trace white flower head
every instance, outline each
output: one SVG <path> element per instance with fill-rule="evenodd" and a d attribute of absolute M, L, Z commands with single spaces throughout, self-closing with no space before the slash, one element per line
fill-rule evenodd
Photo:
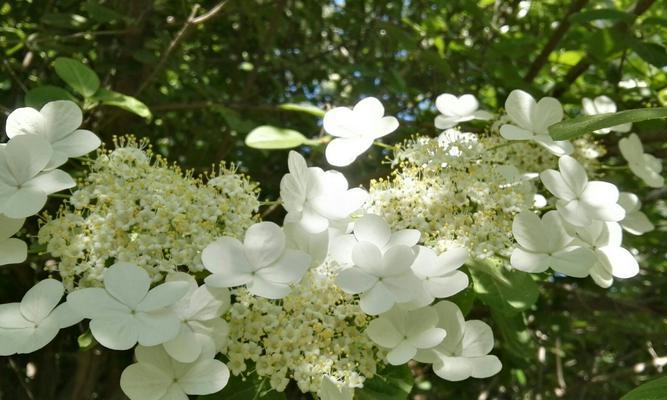
<path fill-rule="evenodd" d="M 416 355 L 419 349 L 430 349 L 441 343 L 447 334 L 446 330 L 438 327 L 438 314 L 434 308 L 428 307 L 408 311 L 395 306 L 394 308 L 370 322 L 366 332 L 372 341 L 385 348 L 390 349 L 387 355 L 387 361 L 393 365 L 405 364 Z"/>
<path fill-rule="evenodd" d="M 280 193 L 283 206 L 288 213 L 284 222 L 294 222 L 299 224 L 311 233 L 319 233 L 327 229 L 333 223 L 345 223 L 355 211 L 359 210 L 368 198 L 368 193 L 361 188 L 348 189 L 348 183 L 343 174 L 337 171 L 325 171 L 316 167 L 308 167 L 304 158 L 298 152 L 290 151 L 288 161 L 289 173 L 284 175 L 280 184 Z"/>
<path fill-rule="evenodd" d="M 624 219 L 620 223 L 620 224 L 624 230 L 634 235 L 641 235 L 655 229 L 655 227 L 643 212 L 640 211 L 641 207 L 641 202 L 638 196 L 632 193 L 625 192 L 621 192 L 619 196 L 618 204 L 625 210 L 626 214 Z"/>
<path fill-rule="evenodd" d="M 549 136 L 548 127 L 561 121 L 564 115 L 561 104 L 557 99 L 550 97 L 545 97 L 536 102 L 531 95 L 521 90 L 513 90 L 505 101 L 505 108 L 513 124 L 505 124 L 500 127 L 500 133 L 506 140 L 533 140 L 553 154 L 559 156 L 570 154 L 575 150 L 569 141 L 555 141 Z"/>
<path fill-rule="evenodd" d="M 473 94 L 465 94 L 458 97 L 448 93 L 440 94 L 436 99 L 436 107 L 442 115 L 438 115 L 434 122 L 437 129 L 448 129 L 460 123 L 476 119 L 481 120 L 488 120 L 492 118 L 493 114 L 479 109 L 479 103 Z"/>
<path fill-rule="evenodd" d="M 345 385 L 329 375 L 322 376 L 321 384 L 317 394 L 321 400 L 353 400 L 354 394 L 354 388 Z"/>
<path fill-rule="evenodd" d="M 61 282 L 51 279 L 45 279 L 34 286 L 26 293 L 20 303 L 0 304 L 0 355 L 5 356 L 15 354 L 31 353 L 45 346 L 52 341 L 60 330 L 78 323 L 82 318 L 65 303 L 58 305 L 64 293 L 64 288 Z"/>
<path fill-rule="evenodd" d="M 127 350 L 138 344 L 145 346 L 155 346 L 172 340 L 179 334 L 181 325 L 178 317 L 172 308 L 188 291 L 189 286 L 186 282 L 174 281 L 164 283 L 150 290 L 151 279 L 145 270 L 131 263 L 118 262 L 104 271 L 104 288 L 92 288 L 80 289 L 70 293 L 67 298 L 67 304 L 86 318 L 90 319 L 90 330 L 97 341 L 105 347 L 115 350 Z"/>
<path fill-rule="evenodd" d="M 10 264 L 23 263 L 27 257 L 27 244 L 21 240 L 11 237 L 20 230 L 23 225 L 25 220 L 24 218 L 18 219 L 9 218 L 2 214 L 0 214 L 0 266 Z"/>
<path fill-rule="evenodd" d="M 280 299 L 289 294 L 291 290 L 290 285 L 299 281 L 304 275 L 311 263 L 311 256 L 301 251 L 287 248 L 285 234 L 279 226 L 271 222 L 260 222 L 250 227 L 246 232 L 244 242 L 230 237 L 223 237 L 207 246 L 202 253 L 202 260 L 204 265 L 212 274 L 205 279 L 206 285 L 216 288 L 233 287 L 245 285 L 251 294 L 271 299 Z"/>
<path fill-rule="evenodd" d="M 418 362 L 432 363 L 434 372 L 443 379 L 450 381 L 461 381 L 470 377 L 479 378 L 486 378 L 496 374 L 502 369 L 502 364 L 496 356 L 487 354 L 493 349 L 494 343 L 493 334 L 490 327 L 484 322 L 477 320 L 465 321 L 463 315 L 457 305 L 448 301 L 442 301 L 432 306 L 438 313 L 438 327 L 444 329 L 447 333 L 445 339 L 434 348 L 426 350 L 419 350 L 414 358 Z"/>
<path fill-rule="evenodd" d="M 620 225 L 615 222 L 594 221 L 586 227 L 570 227 L 570 229 L 579 241 L 589 246 L 593 251 L 596 257 L 596 261 L 591 269 L 590 274 L 594 281 L 600 286 L 605 288 L 611 286 L 614 277 L 624 279 L 630 278 L 638 274 L 639 270 L 639 266 L 636 260 L 628 250 L 622 247 L 622 230 Z"/>
<path fill-rule="evenodd" d="M 460 292 L 468 287 L 469 281 L 468 276 L 463 272 L 458 270 L 465 262 L 468 257 L 468 253 L 466 249 L 459 247 L 454 247 L 439 255 L 432 249 L 424 246 L 419 246 L 417 256 L 411 267 L 414 274 L 422 281 L 423 287 L 422 291 L 423 295 L 421 299 L 416 302 L 420 306 L 425 306 L 431 304 L 435 298 L 444 298 L 452 296 Z"/>
<path fill-rule="evenodd" d="M 123 371 L 120 381 L 121 390 L 132 400 L 183 400 L 188 399 L 188 395 L 204 395 L 218 392 L 226 386 L 230 376 L 229 368 L 220 361 L 213 358 L 214 354 L 213 350 L 205 351 L 199 359 L 191 363 L 182 363 L 172 359 L 162 346 L 156 346 L 150 347 L 138 346 L 135 350 L 136 363 L 129 366 Z"/>
<path fill-rule="evenodd" d="M 616 186 L 610 183 L 601 181 L 589 181 L 584 167 L 571 156 L 562 156 L 559 160 L 559 171 L 549 169 L 541 173 L 540 177 L 544 185 L 558 200 L 556 204 L 557 210 L 565 221 L 576 226 L 589 226 L 593 220 L 610 221 L 621 221 L 625 216 L 625 212 L 621 206 L 617 204 L 619 192 Z"/>
<path fill-rule="evenodd" d="M 46 203 L 48 195 L 75 186 L 75 181 L 65 172 L 57 169 L 47 172 L 42 172 L 49 162 L 53 151 L 48 142 L 40 136 L 34 135 L 21 135 L 13 138 L 4 146 L 0 146 L 0 213 L 12 218 L 24 218 L 35 214 L 41 210 Z"/>
<path fill-rule="evenodd" d="M 198 286 L 196 280 L 191 275 L 181 272 L 177 272 L 167 275 L 166 282 L 179 281 L 186 282 L 189 287 L 187 293 L 173 308 L 181 323 L 180 331 L 177 337 L 163 344 L 165 350 L 171 357 L 180 362 L 187 363 L 193 362 L 199 357 L 206 346 L 212 345 L 216 350 L 221 348 L 226 341 L 229 329 L 225 320 L 221 318 L 223 314 L 230 306 L 230 294 L 228 289 L 222 288 L 211 288 L 204 285 Z"/>
<path fill-rule="evenodd" d="M 513 234 L 518 246 L 513 250 L 510 260 L 512 267 L 525 272 L 536 273 L 543 272 L 550 268 L 565 275 L 581 278 L 588 276 L 595 259 L 593 252 L 586 247 L 571 243 L 575 240 L 566 231 L 558 212 L 554 211 L 547 212 L 541 219 L 531 211 L 523 211 L 515 216 L 512 229 Z"/>
<path fill-rule="evenodd" d="M 614 113 L 617 111 L 617 107 L 613 100 L 606 96 L 602 95 L 594 98 L 595 99 L 583 98 L 582 101 L 583 113 L 586 115 L 593 115 L 609 113 Z M 593 132 L 597 134 L 607 134 L 612 131 L 623 133 L 629 132 L 632 126 L 632 123 L 628 123 L 608 128 L 604 128 Z"/>
<path fill-rule="evenodd" d="M 622 138 L 619 142 L 619 148 L 622 155 L 626 160 L 630 169 L 635 175 L 643 180 L 649 187 L 660 188 L 664 186 L 664 178 L 660 175 L 663 167 L 661 160 L 650 154 L 644 153 L 643 147 L 638 135 L 633 133 L 626 138 Z"/>
<path fill-rule="evenodd" d="M 100 139 L 91 131 L 79 129 L 82 122 L 82 113 L 79 107 L 74 102 L 67 100 L 60 100 L 47 103 L 39 111 L 33 108 L 27 107 L 16 109 L 7 117 L 6 130 L 7 135 L 10 139 L 20 135 L 37 135 L 48 141 L 53 149 L 49 162 L 43 169 L 51 170 L 65 163 L 69 158 L 82 156 L 98 148 L 101 143 Z"/>
<path fill-rule="evenodd" d="M 331 252 L 335 260 L 344 268 L 337 274 L 336 283 L 341 289 L 350 294 L 360 294 L 360 308 L 369 315 L 377 315 L 387 311 L 397 303 L 406 303 L 416 299 L 422 289 L 421 282 L 410 268 L 416 256 L 415 246 L 421 237 L 419 231 L 408 229 L 392 233 L 388 224 L 380 216 L 368 214 L 357 221 L 354 226 L 353 234 L 339 236 L 333 240 Z"/>
<path fill-rule="evenodd" d="M 374 140 L 387 135 L 397 129 L 399 125 L 398 120 L 392 116 L 384 116 L 384 107 L 378 99 L 373 97 L 367 97 L 358 102 L 352 109 L 345 107 L 336 107 L 325 114 L 323 121 L 323 127 L 326 132 L 335 137 L 327 146 L 325 152 L 327 160 L 331 165 L 341 167 L 349 165 L 360 155 L 370 148 Z"/>

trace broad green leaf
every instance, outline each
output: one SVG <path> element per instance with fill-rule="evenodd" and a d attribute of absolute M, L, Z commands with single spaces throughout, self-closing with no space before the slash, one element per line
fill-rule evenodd
<path fill-rule="evenodd" d="M 85 17 L 76 14 L 58 13 L 47 13 L 41 17 L 40 21 L 44 24 L 59 28 L 72 29 L 81 29 L 88 21 Z"/>
<path fill-rule="evenodd" d="M 648 42 L 644 42 L 637 40 L 632 40 L 630 46 L 634 52 L 646 62 L 656 67 L 661 68 L 667 66 L 667 49 L 663 46 L 657 43 Z"/>
<path fill-rule="evenodd" d="M 569 19 L 572 23 L 585 23 L 597 20 L 621 20 L 629 22 L 633 21 L 635 17 L 633 14 L 622 11 L 615 9 L 593 9 L 595 10 L 582 11 L 571 15 Z"/>
<path fill-rule="evenodd" d="M 560 122 L 549 127 L 549 134 L 555 140 L 568 140 L 599 129 L 608 128 L 627 123 L 631 123 L 655 119 L 667 118 L 667 107 L 661 107 L 659 108 L 651 108 L 627 110 L 614 113 L 610 113 L 587 116 L 581 116 Z"/>
<path fill-rule="evenodd" d="M 550 62 L 573 66 L 577 64 L 584 56 L 586 52 L 573 50 L 567 50 L 569 51 L 552 52 L 549 56 L 549 60 Z"/>
<path fill-rule="evenodd" d="M 491 315 L 497 328 L 494 330 L 499 337 L 499 341 L 504 351 L 514 356 L 520 360 L 527 360 L 532 358 L 535 353 L 533 347 L 532 336 L 525 323 L 521 314 L 511 316 L 492 310 Z"/>
<path fill-rule="evenodd" d="M 90 97 L 97 92 L 100 86 L 100 80 L 96 73 L 90 68 L 84 64 L 76 60 L 70 58 L 60 57 L 55 60 L 54 67 L 57 75 L 62 79 L 75 91 L 85 97 Z"/>
<path fill-rule="evenodd" d="M 38 109 L 50 101 L 65 100 L 77 101 L 77 99 L 70 93 L 66 90 L 55 86 L 46 85 L 34 88 L 28 91 L 25 96 L 24 102 L 26 106 Z"/>
<path fill-rule="evenodd" d="M 365 381 L 363 388 L 355 390 L 355 400 L 376 400 L 380 399 L 387 400 L 406 400 L 414 384 L 414 378 L 410 369 L 406 364 L 401 366 L 388 366 L 379 372 L 371 379 Z"/>
<path fill-rule="evenodd" d="M 589 37 L 585 44 L 587 47 L 587 54 L 588 54 L 598 61 L 604 61 L 619 55 L 628 46 L 627 37 L 621 35 L 617 30 L 610 28 L 607 29 L 597 30 Z"/>
<path fill-rule="evenodd" d="M 297 131 L 289 129 L 266 125 L 254 129 L 246 136 L 245 143 L 248 147 L 259 149 L 285 149 L 294 148 L 304 144 L 312 144 L 317 142 L 309 140 L 304 135 Z"/>
<path fill-rule="evenodd" d="M 152 118 L 152 113 L 146 105 L 137 99 L 133 97 L 117 92 L 102 88 L 95 93 L 91 98 L 91 100 L 100 102 L 102 104 L 117 107 L 133 113 L 149 120 Z"/>
<path fill-rule="evenodd" d="M 621 400 L 667 400 L 667 376 L 664 376 L 641 385 L 628 393 L 621 398 Z"/>
<path fill-rule="evenodd" d="M 217 393 L 198 397 L 199 400 L 286 400 L 285 394 L 272 390 L 268 378 L 258 377 L 255 373 L 244 377 L 236 376 L 231 377 L 226 387 L 221 391 Z"/>
<path fill-rule="evenodd" d="M 493 309 L 505 314 L 512 315 L 529 308 L 537 301 L 539 294 L 538 287 L 529 274 L 514 270 L 510 271 L 503 267 L 502 262 L 488 261 L 482 262 L 475 262 L 470 270 L 473 280 L 473 288 L 480 300 Z"/>
<path fill-rule="evenodd" d="M 324 117 L 325 111 L 313 105 L 309 104 L 304 104 L 286 103 L 278 106 L 280 108 L 286 110 L 300 112 L 309 114 L 319 118 Z"/>

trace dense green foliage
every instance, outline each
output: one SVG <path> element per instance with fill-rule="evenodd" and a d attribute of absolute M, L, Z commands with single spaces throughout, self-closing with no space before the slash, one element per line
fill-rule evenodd
<path fill-rule="evenodd" d="M 275 126 L 297 143 L 316 144 L 321 134 L 319 109 L 355 103 L 360 97 L 372 95 L 382 99 L 389 114 L 398 116 L 402 127 L 388 139 L 396 142 L 418 133 L 435 137 L 433 100 L 439 93 L 474 93 L 490 110 L 501 106 L 512 88 L 558 97 L 572 117 L 580 111 L 582 98 L 607 94 L 623 109 L 667 106 L 667 0 L 530 0 L 407 0 L 315 1 L 293 0 L 231 0 L 224 2 L 188 0 L 18 0 L 0 2 L 0 115 L 23 105 L 37 106 L 52 98 L 74 98 L 88 111 L 84 124 L 109 144 L 114 135 L 130 133 L 151 139 L 156 151 L 187 167 L 201 170 L 221 160 L 233 162 L 262 185 L 263 197 L 273 201 L 286 164 L 287 151 L 254 150 L 244 144 L 248 132 L 261 125 Z M 494 378 L 451 383 L 436 378 L 427 367 L 411 366 L 416 379 L 412 392 L 417 399 L 606 399 L 619 398 L 642 382 L 658 377 L 667 363 L 667 240 L 667 189 L 649 190 L 626 170 L 612 171 L 617 183 L 642 197 L 646 214 L 658 225 L 655 232 L 627 239 L 644 257 L 640 275 L 603 290 L 589 280 L 519 276 L 492 276 L 469 269 L 475 287 L 454 299 L 470 316 L 489 322 L 497 336 L 496 353 L 503 362 L 503 371 Z M 0 359 L 0 399 L 56 399 L 122 399 L 117 377 L 132 357 L 76 348 L 76 330 L 72 328 L 39 353 Z M 0 269 L 0 302 L 16 301 L 40 276 L 24 265 Z M 345 171 L 352 184 L 368 184 L 369 179 L 387 174 L 383 150 L 376 148 Z M 663 159 L 667 156 L 667 121 L 658 119 L 635 124 L 647 151 Z M 621 164 L 615 133 L 606 137 L 609 163 Z M 378 398 L 387 387 L 375 383 L 360 398 Z M 323 164 L 323 147 L 312 146 L 311 162 Z M 33 379 L 23 379 L 27 365 L 37 369 Z M 268 219 L 280 220 L 280 211 L 268 209 Z M 403 379 L 399 372 L 388 371 L 393 380 Z M 394 393 L 411 385 L 401 381 Z M 318 108 L 295 106 L 306 102 Z"/>

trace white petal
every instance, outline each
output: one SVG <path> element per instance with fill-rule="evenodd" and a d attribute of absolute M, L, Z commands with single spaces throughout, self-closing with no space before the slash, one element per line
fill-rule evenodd
<path fill-rule="evenodd" d="M 210 288 L 205 286 L 201 286 L 195 290 L 190 297 L 190 303 L 188 307 L 189 320 L 195 320 L 204 321 L 220 317 L 229 307 L 231 299 L 229 290 L 222 288 Z"/>
<path fill-rule="evenodd" d="M 319 233 L 311 233 L 305 230 L 300 224 L 285 222 L 282 227 L 285 233 L 287 242 L 287 247 L 294 249 L 300 250 L 308 254 L 311 258 L 311 266 L 319 266 L 326 258 L 329 252 L 330 236 L 329 231 L 325 230 Z"/>
<path fill-rule="evenodd" d="M 211 359 L 206 359 L 198 362 L 184 375 L 179 378 L 179 383 L 184 392 L 190 395 L 204 395 L 218 392 L 226 386 L 230 376 L 229 368 L 219 360 Z"/>
<path fill-rule="evenodd" d="M 493 334 L 489 325 L 479 320 L 466 321 L 462 346 L 463 344 L 463 350 L 462 355 L 466 357 L 481 356 L 488 354 L 493 348 L 494 344 Z"/>
<path fill-rule="evenodd" d="M 285 284 L 291 284 L 300 281 L 310 265 L 311 260 L 310 256 L 303 252 L 296 250 L 286 249 L 282 256 L 274 263 L 268 267 L 260 269 L 255 273 L 259 276 L 268 281 Z"/>
<path fill-rule="evenodd" d="M 364 292 L 370 289 L 377 281 L 378 278 L 365 272 L 361 269 L 357 267 L 350 267 L 352 268 L 347 268 L 339 272 L 336 278 L 336 284 L 344 291 L 351 294 L 356 294 Z"/>
<path fill-rule="evenodd" d="M 335 261 L 342 265 L 348 265 L 353 264 L 352 257 L 352 252 L 354 248 L 358 242 L 354 236 L 350 234 L 348 235 L 343 235 L 336 237 L 332 240 L 332 244 L 330 252 Z"/>
<path fill-rule="evenodd" d="M 437 376 L 445 380 L 455 382 L 465 380 L 471 376 L 473 367 L 470 359 L 463 357 L 455 357 L 441 356 L 433 365 L 433 370 Z"/>
<path fill-rule="evenodd" d="M 544 171 L 540 174 L 540 178 L 545 187 L 555 196 L 561 199 L 568 201 L 575 199 L 579 193 L 575 193 L 569 185 L 566 182 L 561 174 L 557 171 L 549 169 Z"/>
<path fill-rule="evenodd" d="M 15 110 L 8 115 L 6 123 L 6 134 L 10 139 L 20 135 L 45 135 L 45 122 L 43 117 L 38 110 L 28 107 L 23 107 Z"/>
<path fill-rule="evenodd" d="M 387 117 L 380 118 L 377 122 L 373 133 L 372 138 L 377 139 L 381 137 L 385 136 L 391 133 L 396 130 L 399 126 L 399 122 L 395 117 L 391 116 L 385 116 Z"/>
<path fill-rule="evenodd" d="M 402 245 L 410 247 L 417 245 L 419 241 L 421 236 L 421 232 L 415 229 L 405 229 L 392 233 L 388 243 L 387 242 L 386 248 L 392 247 L 398 245 Z"/>
<path fill-rule="evenodd" d="M 544 97 L 538 101 L 533 113 L 532 118 L 534 125 L 535 132 L 539 134 L 548 134 L 548 127 L 562 120 L 563 118 L 563 107 L 557 99 L 550 97 Z"/>
<path fill-rule="evenodd" d="M 417 350 L 412 344 L 405 340 L 397 346 L 390 351 L 387 355 L 387 360 L 390 364 L 395 365 L 401 365 L 406 363 L 415 356 Z"/>
<path fill-rule="evenodd" d="M 614 277 L 625 279 L 633 277 L 639 273 L 639 266 L 636 260 L 629 251 L 621 247 L 603 247 L 598 249 L 599 260 L 606 265 Z"/>
<path fill-rule="evenodd" d="M 337 138 L 328 143 L 325 151 L 325 155 L 328 163 L 334 166 L 343 167 L 347 166 L 356 160 L 356 158 L 371 147 L 373 139 L 369 137 L 354 137 L 350 138 Z"/>
<path fill-rule="evenodd" d="M 574 148 L 572 144 L 568 141 L 554 141 L 549 135 L 545 134 L 546 135 L 536 135 L 533 140 L 539 145 L 546 149 L 553 154 L 560 157 L 560 156 L 572 154 L 574 152 Z"/>
<path fill-rule="evenodd" d="M 394 348 L 404 339 L 403 334 L 396 329 L 389 319 L 381 317 L 371 321 L 368 326 L 366 332 L 370 339 L 380 346 L 387 348 Z"/>
<path fill-rule="evenodd" d="M 643 153 L 643 147 L 641 142 L 638 136 L 634 133 L 625 138 L 620 139 L 619 144 L 619 149 L 623 157 L 630 163 L 635 162 L 641 160 Z"/>
<path fill-rule="evenodd" d="M 56 320 L 60 329 L 63 329 L 77 324 L 83 320 L 83 316 L 72 308 L 69 303 L 65 302 L 56 307 L 53 311 L 50 316 Z"/>
<path fill-rule="evenodd" d="M 390 248 L 386 251 L 382 258 L 382 276 L 389 277 L 407 273 L 411 271 L 410 267 L 414 261 L 415 257 L 415 254 L 412 248 L 404 245 L 398 245 Z"/>
<path fill-rule="evenodd" d="M 49 317 L 41 321 L 35 329 L 28 329 L 25 338 L 25 340 L 20 347 L 19 354 L 25 354 L 34 352 L 42 348 L 51 342 L 57 335 L 60 329 L 57 321 L 53 318 Z"/>
<path fill-rule="evenodd" d="M 111 318 L 119 313 L 124 314 L 129 314 L 131 310 L 128 307 L 109 295 L 107 291 L 101 288 L 86 288 L 84 289 L 79 289 L 70 293 L 67 297 L 67 304 L 76 312 L 86 318 L 109 317 Z"/>
<path fill-rule="evenodd" d="M 153 346 L 165 343 L 175 338 L 180 333 L 180 322 L 172 310 L 161 310 L 150 312 L 137 312 L 135 316 L 138 335 L 137 340 L 140 345 L 145 346 Z"/>
<path fill-rule="evenodd" d="M 550 265 L 550 257 L 543 253 L 536 253 L 519 248 L 515 248 L 511 253 L 510 262 L 511 266 L 516 269 L 524 272 L 533 273 L 540 273 L 546 271 Z"/>
<path fill-rule="evenodd" d="M 150 290 L 140 303 L 137 305 L 136 310 L 145 312 L 158 310 L 172 305 L 182 299 L 189 290 L 190 286 L 187 282 L 179 281 L 174 281 L 170 282 L 166 282 Z"/>
<path fill-rule="evenodd" d="M 381 118 L 384 114 L 384 108 L 381 102 L 377 98 L 373 97 L 366 97 L 358 102 L 354 107 L 353 110 L 356 113 L 360 113 L 369 118 Z"/>
<path fill-rule="evenodd" d="M 529 94 L 521 90 L 513 90 L 506 99 L 505 106 L 506 111 L 512 120 L 514 122 L 522 128 L 532 131 L 533 128 L 532 123 L 532 117 L 534 114 L 534 110 L 536 107 L 536 103 L 533 97 Z"/>
<path fill-rule="evenodd" d="M 44 117 L 46 130 L 51 142 L 58 141 L 74 131 L 82 124 L 82 113 L 79 107 L 74 102 L 67 100 L 59 100 L 50 102 L 43 106 L 39 113 Z"/>
<path fill-rule="evenodd" d="M 5 199 L 4 203 L 0 203 L 0 210 L 9 217 L 14 218 L 25 218 L 36 214 L 45 206 L 47 199 L 47 194 L 39 189 L 31 188 L 21 188 L 14 193 L 9 197 Z"/>
<path fill-rule="evenodd" d="M 469 284 L 469 278 L 464 272 L 456 271 L 443 276 L 430 278 L 424 282 L 424 286 L 433 297 L 440 298 L 444 298 L 452 296 L 467 288 Z"/>
<path fill-rule="evenodd" d="M 559 160 L 559 168 L 562 179 L 574 194 L 582 194 L 587 187 L 588 179 L 586 171 L 580 163 L 570 156 L 562 156 Z"/>
<path fill-rule="evenodd" d="M 18 239 L 11 238 L 0 242 L 0 266 L 4 265 L 11 264 L 23 263 L 27 258 L 27 253 L 28 249 L 26 243 Z"/>
<path fill-rule="evenodd" d="M 147 272 L 143 269 L 133 264 L 124 262 L 119 262 L 107 268 L 104 272 L 104 279 L 105 289 L 116 299 L 131 308 L 135 308 L 144 298 L 149 290 L 151 281 Z"/>
<path fill-rule="evenodd" d="M 462 312 L 456 304 L 449 301 L 440 301 L 433 306 L 438 315 L 438 326 L 446 330 L 447 334 L 443 342 L 438 348 L 442 348 L 449 352 L 455 352 L 460 345 L 464 335 L 465 321 Z"/>
<path fill-rule="evenodd" d="M 440 273 L 453 271 L 461 267 L 465 263 L 468 258 L 468 253 L 466 249 L 462 247 L 453 247 L 438 256 L 439 270 L 442 272 Z"/>
<path fill-rule="evenodd" d="M 253 277 L 252 272 L 246 272 L 230 271 L 225 273 L 215 273 L 208 276 L 204 280 L 206 285 L 212 288 L 230 288 L 239 286 L 244 285 L 252 281 Z"/>
<path fill-rule="evenodd" d="M 69 135 L 57 141 L 52 143 L 52 145 L 54 152 L 60 152 L 69 158 L 82 156 L 87 154 L 100 147 L 101 141 L 97 135 L 88 130 L 77 130 Z"/>
<path fill-rule="evenodd" d="M 597 285 L 603 288 L 607 288 L 611 286 L 614 280 L 610 270 L 600 262 L 596 262 L 590 272 L 591 277 Z"/>
<path fill-rule="evenodd" d="M 617 187 L 611 183 L 600 181 L 593 181 L 588 183 L 581 195 L 581 200 L 594 207 L 601 207 L 609 205 L 614 205 L 617 201 L 619 197 L 619 192 Z"/>
<path fill-rule="evenodd" d="M 61 170 L 57 169 L 47 172 L 41 173 L 28 181 L 22 186 L 25 188 L 30 188 L 41 191 L 47 194 L 55 193 L 76 186 L 76 183 L 69 174 Z"/>
<path fill-rule="evenodd" d="M 595 259 L 594 255 L 588 248 L 573 246 L 564 249 L 564 250 L 554 253 L 550 259 L 551 268 L 556 271 L 569 276 L 580 278 L 587 277 Z"/>
<path fill-rule="evenodd" d="M 509 124 L 505 124 L 500 127 L 500 133 L 502 137 L 508 140 L 527 140 L 531 139 L 535 136 L 531 131 Z"/>
<path fill-rule="evenodd" d="M 434 124 L 437 129 L 448 129 L 453 127 L 457 125 L 460 117 L 456 116 L 451 116 L 437 115 L 434 121 Z"/>
<path fill-rule="evenodd" d="M 248 274 L 254 270 L 246 257 L 243 245 L 236 239 L 229 237 L 223 237 L 218 239 L 204 248 L 202 255 L 202 262 L 207 270 L 215 274 L 223 274 L 226 276 L 234 276 Z"/>
<path fill-rule="evenodd" d="M 126 350 L 130 349 L 136 345 L 139 335 L 139 329 L 135 319 L 128 313 L 115 313 L 117 314 L 91 319 L 89 326 L 94 337 L 101 345 L 107 348 L 115 350 Z"/>
<path fill-rule="evenodd" d="M 349 121 L 354 121 L 354 113 L 352 109 L 345 107 L 336 107 L 326 112 L 323 119 L 323 127 L 325 131 L 331 135 L 338 137 L 349 137 L 355 135 L 355 132 L 349 128 Z"/>
<path fill-rule="evenodd" d="M 645 214 L 639 211 L 635 211 L 635 212 L 628 214 L 626 212 L 626 216 L 621 222 L 622 227 L 628 232 L 635 235 L 641 235 L 655 229 L 655 227 L 647 217 Z"/>
<path fill-rule="evenodd" d="M 392 292 L 388 290 L 386 286 L 380 282 L 379 282 L 374 285 L 372 289 L 361 296 L 359 304 L 361 308 L 366 314 L 373 315 L 377 315 L 387 311 L 392 308 L 395 303 L 395 298 Z"/>
<path fill-rule="evenodd" d="M 4 148 L 7 163 L 13 175 L 16 179 L 17 183 L 22 184 L 29 180 L 42 170 L 50 160 L 52 153 L 51 145 L 43 137 L 35 135 L 19 135 L 10 140 Z"/>
<path fill-rule="evenodd" d="M 187 324 L 183 323 L 181 325 L 181 329 L 177 337 L 163 344 L 165 350 L 171 357 L 180 362 L 185 363 L 191 363 L 198 359 L 202 350 L 201 343 L 197 340 L 193 331 L 189 328 Z"/>
<path fill-rule="evenodd" d="M 436 346 L 442 342 L 446 335 L 446 331 L 441 328 L 429 328 L 431 329 L 425 330 L 414 336 L 409 337 L 410 343 L 415 347 L 419 349 L 427 349 L 432 348 Z"/>
<path fill-rule="evenodd" d="M 280 283 L 270 282 L 264 279 L 260 276 L 256 275 L 253 279 L 247 286 L 248 290 L 254 295 L 263 297 L 269 299 L 280 299 L 288 295 L 291 290 L 289 285 Z"/>
<path fill-rule="evenodd" d="M 0 304 L 0 329 L 11 329 L 30 328 L 34 326 L 34 322 L 27 320 L 23 315 L 20 310 L 20 303 L 8 303 L 6 304 Z"/>
<path fill-rule="evenodd" d="M 267 266 L 276 261 L 281 255 L 285 247 L 285 236 L 281 228 L 276 224 L 272 222 L 261 222 L 251 226 L 246 232 L 243 245 L 245 254 L 250 263 L 255 269 Z"/>
<path fill-rule="evenodd" d="M 120 386 L 124 393 L 132 400 L 161 400 L 166 393 L 172 382 L 173 377 L 168 374 L 163 370 L 154 365 L 148 364 L 139 363 L 128 366 L 123 372 L 120 379 Z"/>
<path fill-rule="evenodd" d="M 592 223 L 592 216 L 589 208 L 588 208 L 580 201 L 574 200 L 568 202 L 562 201 L 558 201 L 556 205 L 557 210 L 563 219 L 567 222 L 575 226 L 580 227 L 586 226 Z"/>
<path fill-rule="evenodd" d="M 18 232 L 24 224 L 26 218 L 22 218 L 16 219 L 10 218 L 0 213 L 0 241 L 9 238 Z"/>
<path fill-rule="evenodd" d="M 64 288 L 61 282 L 53 279 L 46 279 L 41 281 L 27 291 L 22 300 L 20 306 L 21 312 L 26 319 L 38 323 L 48 316 L 60 301 L 64 293 Z"/>
<path fill-rule="evenodd" d="M 487 378 L 496 374 L 502 369 L 502 365 L 500 361 L 496 356 L 492 355 L 486 355 L 481 357 L 473 357 L 468 359 L 471 364 L 471 376 L 475 378 Z"/>
<path fill-rule="evenodd" d="M 352 259 L 355 265 L 359 267 L 366 272 L 376 276 L 381 276 L 384 270 L 382 255 L 377 246 L 369 242 L 358 242 L 352 250 Z"/>
<path fill-rule="evenodd" d="M 527 250 L 537 253 L 541 253 L 547 251 L 548 244 L 545 239 L 546 239 L 542 233 L 546 230 L 543 223 L 537 215 L 530 211 L 522 211 L 514 217 L 512 228 L 512 233 L 517 243 Z"/>
<path fill-rule="evenodd" d="M 358 241 L 364 241 L 372 243 L 381 249 L 388 243 L 391 237 L 391 231 L 389 226 L 382 217 L 374 214 L 368 214 L 354 223 L 354 234 Z"/>

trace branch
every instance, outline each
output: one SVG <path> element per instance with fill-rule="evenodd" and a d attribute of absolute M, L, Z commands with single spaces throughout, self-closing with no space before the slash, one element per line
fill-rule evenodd
<path fill-rule="evenodd" d="M 163 53 L 155 67 L 148 76 L 141 84 L 133 96 L 137 97 L 150 84 L 163 69 L 172 53 L 179 47 L 195 26 L 206 22 L 217 16 L 224 8 L 228 0 L 224 0 L 219 3 L 210 10 L 201 16 L 197 16 L 199 9 L 199 4 L 193 6 L 191 13 L 181 28 Z"/>
<path fill-rule="evenodd" d="M 574 0 L 561 22 L 548 41 L 545 46 L 537 57 L 533 62 L 523 80 L 528 83 L 532 82 L 547 62 L 549 56 L 554 50 L 558 44 L 563 38 L 571 26 L 570 20 L 569 19 L 571 15 L 579 11 L 587 4 L 589 0 Z"/>

